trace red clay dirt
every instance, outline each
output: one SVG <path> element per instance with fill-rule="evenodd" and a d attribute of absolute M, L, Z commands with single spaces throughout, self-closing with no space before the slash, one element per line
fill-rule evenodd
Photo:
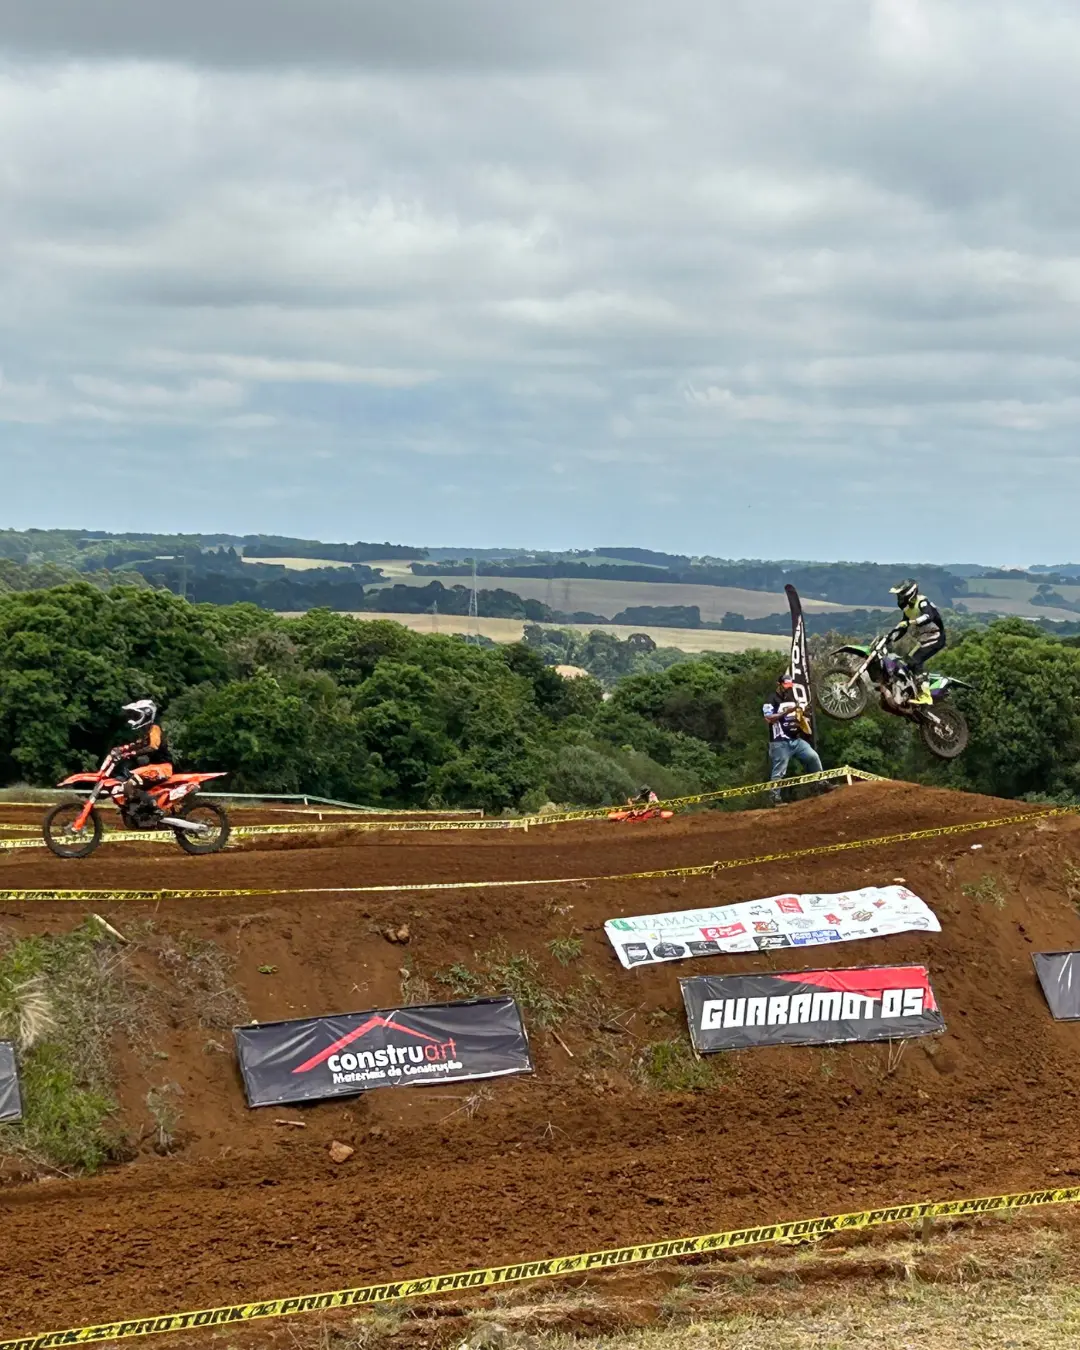
<path fill-rule="evenodd" d="M 494 1082 L 470 1102 L 470 1086 L 372 1091 L 346 1104 L 247 1110 L 226 1033 L 208 1030 L 187 1014 L 152 1029 L 152 1044 L 119 1050 L 122 1115 L 135 1134 L 146 1125 L 145 1092 L 166 1079 L 180 1086 L 179 1152 L 161 1158 L 145 1142 L 137 1159 L 93 1179 L 24 1182 L 0 1189 L 0 1338 L 84 1323 L 420 1275 L 903 1200 L 986 1194 L 1080 1177 L 1076 1116 L 1080 1089 L 1080 1026 L 1053 1023 L 1033 975 L 1031 952 L 1080 946 L 1080 917 L 1069 897 L 1069 865 L 1080 860 L 1080 822 L 1070 817 L 787 862 L 760 863 L 704 877 L 387 894 L 265 894 L 269 890 L 432 881 L 585 877 L 708 862 L 1019 813 L 1020 804 L 895 784 L 863 784 L 773 812 L 709 813 L 648 826 L 601 823 L 492 834 L 387 834 L 262 841 L 212 859 L 188 858 L 169 849 L 116 845 L 79 864 L 17 851 L 0 857 L 0 887 L 254 887 L 263 895 L 170 902 L 3 902 L 0 925 L 17 933 L 65 930 L 93 909 L 117 927 L 145 932 L 133 961 L 149 985 L 161 981 L 160 942 L 211 938 L 236 958 L 235 981 L 258 1021 L 399 1003 L 403 969 L 446 998 L 435 976 L 457 962 L 476 970 L 494 944 L 535 957 L 550 985 L 596 981 L 589 1009 L 559 1025 L 563 1042 L 532 1028 L 536 1075 Z M 633 1066 L 645 1044 L 684 1035 L 678 975 L 855 964 L 926 962 L 949 1027 L 943 1038 L 909 1043 L 898 1058 L 882 1046 L 748 1051 L 724 1057 L 710 1090 L 671 1094 L 642 1086 Z M 786 890 L 824 891 L 890 881 L 900 876 L 935 909 L 944 930 L 812 950 L 709 959 L 623 972 L 601 933 L 605 918 L 764 896 Z M 583 939 L 583 956 L 564 971 L 547 944 L 571 933 Z M 1002 885 L 1004 905 L 977 901 L 962 889 L 990 872 Z M 357 1150 L 340 1166 L 326 1152 L 335 1138 Z M 407 923 L 409 944 L 389 943 L 382 933 Z"/>

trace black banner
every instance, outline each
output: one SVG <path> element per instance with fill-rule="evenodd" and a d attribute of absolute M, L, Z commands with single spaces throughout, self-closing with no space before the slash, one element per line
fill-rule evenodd
<path fill-rule="evenodd" d="M 14 1047 L 11 1043 L 0 1041 L 0 1122 L 8 1122 L 20 1120 L 22 1116 L 22 1110 Z"/>
<path fill-rule="evenodd" d="M 1032 954 L 1037 976 L 1047 1002 L 1055 1020 L 1080 1020 L 1080 952 L 1065 951 Z"/>
<path fill-rule="evenodd" d="M 792 638 L 789 661 L 789 670 L 793 683 L 792 695 L 805 724 L 802 735 L 813 745 L 814 730 L 811 692 L 810 661 L 800 597 L 792 584 L 785 584 L 785 590 L 789 603 L 792 626 Z"/>
<path fill-rule="evenodd" d="M 354 1095 L 377 1087 L 418 1086 L 532 1072 L 527 1038 L 515 1000 L 504 997 L 310 1018 L 233 1028 L 249 1105 L 253 1107 Z"/>
<path fill-rule="evenodd" d="M 703 1053 L 765 1045 L 816 1045 L 845 1042 L 868 1042 L 901 1039 L 943 1032 L 945 1025 L 923 965 L 771 973 L 762 975 L 700 976 L 680 980 L 693 1045 Z"/>

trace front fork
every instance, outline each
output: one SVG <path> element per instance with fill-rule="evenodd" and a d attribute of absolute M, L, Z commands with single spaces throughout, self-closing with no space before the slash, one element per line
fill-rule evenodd
<path fill-rule="evenodd" d="M 84 830 L 100 794 L 100 784 L 96 784 L 79 814 L 71 827 L 73 832 L 80 832 Z"/>

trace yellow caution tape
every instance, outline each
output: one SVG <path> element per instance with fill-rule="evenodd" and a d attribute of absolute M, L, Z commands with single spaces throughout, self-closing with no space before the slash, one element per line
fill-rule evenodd
<path fill-rule="evenodd" d="M 458 1294 L 542 1279 L 599 1273 L 631 1265 L 802 1240 L 819 1240 L 833 1234 L 939 1218 L 958 1219 L 1080 1202 L 1080 1186 L 1017 1192 L 971 1199 L 914 1202 L 814 1218 L 781 1222 L 702 1235 L 671 1238 L 579 1254 L 543 1258 L 507 1265 L 406 1279 L 313 1294 L 281 1297 L 141 1318 L 118 1319 L 100 1324 L 36 1334 L 0 1341 L 0 1350 L 48 1350 L 56 1346 L 116 1340 L 346 1308 L 357 1308 L 441 1294 Z"/>
<path fill-rule="evenodd" d="M 595 807 L 574 811 L 532 815 L 513 818 L 489 818 L 474 820 L 398 821 L 376 820 L 233 826 L 232 833 L 235 838 L 281 835 L 376 831 L 404 832 L 483 831 L 517 829 L 606 818 L 615 807 Z M 774 790 L 779 785 L 772 780 L 652 803 L 656 809 L 676 809 Z M 890 781 L 879 776 L 847 766 L 785 778 L 780 785 L 785 788 L 838 779 L 870 781 Z M 101 844 L 113 842 L 161 843 L 172 841 L 172 833 L 165 831 L 120 831 L 105 832 Z M 0 851 L 44 846 L 44 840 L 0 840 Z M 23 825 L 0 825 L 0 829 L 31 831 L 38 827 Z"/>
<path fill-rule="evenodd" d="M 1054 807 L 1039 811 L 849 841 L 842 841 L 776 853 L 716 861 L 704 864 L 617 874 L 552 878 L 384 884 L 363 886 L 209 889 L 105 890 L 71 889 L 0 889 L 0 901 L 150 901 L 215 898 L 421 892 L 542 886 L 706 876 L 741 867 L 820 856 L 889 844 L 930 839 L 1076 814 L 1076 808 Z"/>
<path fill-rule="evenodd" d="M 687 806 L 704 804 L 737 797 L 760 794 L 767 791 L 839 779 L 886 782 L 891 780 L 848 765 L 837 768 L 793 776 L 780 780 L 772 780 L 659 801 L 650 805 L 656 808 L 679 809 Z M 604 818 L 615 808 L 604 807 L 538 815 L 527 818 L 529 826 Z"/>

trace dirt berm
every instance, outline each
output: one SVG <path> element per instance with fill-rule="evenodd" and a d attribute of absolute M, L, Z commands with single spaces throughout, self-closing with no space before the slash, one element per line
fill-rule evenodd
<path fill-rule="evenodd" d="M 536 1074 L 477 1085 L 373 1091 L 343 1104 L 247 1110 L 228 1038 L 180 1015 L 141 1045 L 119 1047 L 121 1115 L 139 1144 L 134 1160 L 92 1179 L 15 1180 L 0 1189 L 0 1339 L 31 1331 L 533 1258 L 895 1201 L 995 1193 L 1080 1175 L 1080 1026 L 1052 1022 L 1033 975 L 1031 952 L 1080 946 L 1080 919 L 1070 894 L 1080 877 L 1080 820 L 1066 818 L 740 868 L 705 877 L 367 895 L 293 894 L 138 903 L 3 902 L 0 923 L 15 934 L 66 930 L 92 910 L 139 936 L 130 963 L 149 985 L 159 978 L 162 941 L 183 952 L 210 938 L 236 963 L 230 977 L 258 1021 L 453 996 L 448 981 L 522 953 L 534 959 L 534 993 L 573 994 L 553 1033 L 530 1024 Z M 250 887 L 268 890 L 432 881 L 588 877 L 731 859 L 1017 813 L 1021 804 L 894 784 L 867 784 L 774 811 L 704 814 L 651 825 L 586 824 L 486 835 L 363 835 L 263 841 L 212 859 L 187 858 L 174 850 L 117 845 L 80 864 L 17 851 L 0 858 L 0 887 Z M 897 1048 L 765 1049 L 675 1064 L 675 1091 L 649 1080 L 657 1043 L 685 1041 L 679 974 L 924 961 L 947 1019 L 947 1034 Z M 718 957 L 624 973 L 601 933 L 605 918 L 799 891 L 840 890 L 902 878 L 936 911 L 944 931 L 756 957 Z M 145 1128 L 147 1090 L 166 1078 L 177 1085 L 173 1151 L 161 1156 Z M 327 1156 L 332 1139 L 356 1149 L 340 1166 Z M 579 937 L 561 948 L 567 966 L 554 959 L 552 940 Z M 407 943 L 386 939 L 406 926 Z"/>

